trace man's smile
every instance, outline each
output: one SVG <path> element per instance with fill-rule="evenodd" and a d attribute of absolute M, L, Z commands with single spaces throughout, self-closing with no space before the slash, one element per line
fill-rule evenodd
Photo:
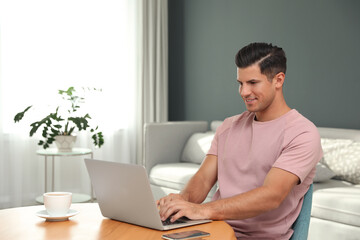
<path fill-rule="evenodd" d="M 256 98 L 246 98 L 248 99 L 244 99 L 246 103 L 250 103 L 256 100 Z"/>

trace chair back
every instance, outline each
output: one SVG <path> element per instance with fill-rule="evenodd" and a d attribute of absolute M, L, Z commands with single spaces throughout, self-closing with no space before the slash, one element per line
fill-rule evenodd
<path fill-rule="evenodd" d="M 312 202 L 313 188 L 313 184 L 311 184 L 310 187 L 305 195 L 300 213 L 297 219 L 294 223 L 292 227 L 294 231 L 292 236 L 291 236 L 290 240 L 307 240 L 310 221 L 311 213 Z"/>

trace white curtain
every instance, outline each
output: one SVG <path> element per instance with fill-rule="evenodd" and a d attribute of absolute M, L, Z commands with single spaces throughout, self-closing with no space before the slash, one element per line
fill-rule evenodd
<path fill-rule="evenodd" d="M 139 66 L 137 62 L 138 52 L 138 17 L 140 2 L 132 0 L 64 0 L 60 1 L 50 0 L 0 0 L 0 208 L 14 207 L 35 204 L 35 198 L 44 192 L 44 157 L 36 155 L 36 151 L 41 148 L 36 144 L 41 136 L 29 138 L 30 123 L 43 117 L 50 112 L 40 112 L 43 107 L 51 106 L 52 100 L 57 94 L 58 89 L 66 89 L 71 86 L 80 87 L 80 86 L 101 88 L 102 92 L 96 94 L 96 98 L 90 99 L 86 109 L 105 136 L 105 144 L 101 149 L 95 149 L 88 133 L 79 133 L 76 147 L 87 147 L 93 149 L 94 158 L 103 160 L 136 163 L 137 159 L 136 144 L 138 131 L 138 96 L 139 80 L 137 72 Z M 55 159 L 55 191 L 90 193 L 90 181 L 82 157 L 63 157 Z M 20 122 L 15 124 L 13 120 L 15 114 L 31 104 L 39 108 Z"/>
<path fill-rule="evenodd" d="M 44 192 L 44 157 L 36 155 L 36 151 L 41 148 L 37 145 L 40 136 L 30 138 L 28 134 L 32 120 L 38 120 L 45 115 L 38 114 L 42 108 L 50 105 L 58 89 L 65 89 L 69 86 L 102 88 L 102 92 L 89 99 L 85 108 L 105 135 L 105 145 L 99 149 L 94 149 L 88 133 L 79 132 L 76 147 L 87 147 L 93 150 L 94 158 L 112 161 L 135 163 L 142 163 L 143 123 L 167 121 L 167 71 L 168 67 L 167 18 L 167 0 L 65 0 L 61 1 L 49 0 L 0 0 L 0 208 L 15 207 L 35 204 L 35 198 Z M 55 190 L 77 192 L 90 194 L 90 182 L 82 157 L 63 157 L 55 159 Z M 29 118 L 15 124 L 12 119 L 16 113 L 22 111 L 27 105 L 40 106 Z M 45 111 L 40 114 L 49 113 Z"/>
<path fill-rule="evenodd" d="M 168 0 L 151 0 L 153 1 L 142 0 L 140 5 L 139 24 L 139 40 L 138 44 L 140 51 L 138 61 L 140 71 L 138 73 L 138 83 L 140 87 L 138 89 L 138 115 L 137 124 L 138 128 L 137 139 L 137 153 L 138 163 L 143 163 L 142 159 L 143 147 L 143 124 L 153 122 L 164 122 L 168 120 Z"/>

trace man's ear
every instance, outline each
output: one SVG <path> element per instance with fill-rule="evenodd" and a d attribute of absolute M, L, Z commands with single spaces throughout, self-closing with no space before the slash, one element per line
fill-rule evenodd
<path fill-rule="evenodd" d="M 282 72 L 280 72 L 274 76 L 273 81 L 275 81 L 275 85 L 277 88 L 281 88 L 283 86 L 285 78 L 285 74 Z"/>

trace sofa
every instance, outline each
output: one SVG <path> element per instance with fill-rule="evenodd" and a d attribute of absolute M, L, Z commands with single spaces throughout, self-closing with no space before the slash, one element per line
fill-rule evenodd
<path fill-rule="evenodd" d="M 360 130 L 350 129 L 326 128 L 318 127 L 325 157 L 317 164 L 313 187 L 314 189 L 308 240 L 323 239 L 360 239 Z M 217 127 L 223 122 L 214 120 L 209 124 L 205 121 L 184 121 L 182 122 L 151 123 L 144 125 L 144 159 L 143 164 L 147 170 L 154 198 L 158 199 L 170 193 L 177 193 L 184 188 L 189 179 L 196 173 L 209 148 Z M 207 197 L 205 201 L 210 201 L 217 188 L 216 184 Z"/>

